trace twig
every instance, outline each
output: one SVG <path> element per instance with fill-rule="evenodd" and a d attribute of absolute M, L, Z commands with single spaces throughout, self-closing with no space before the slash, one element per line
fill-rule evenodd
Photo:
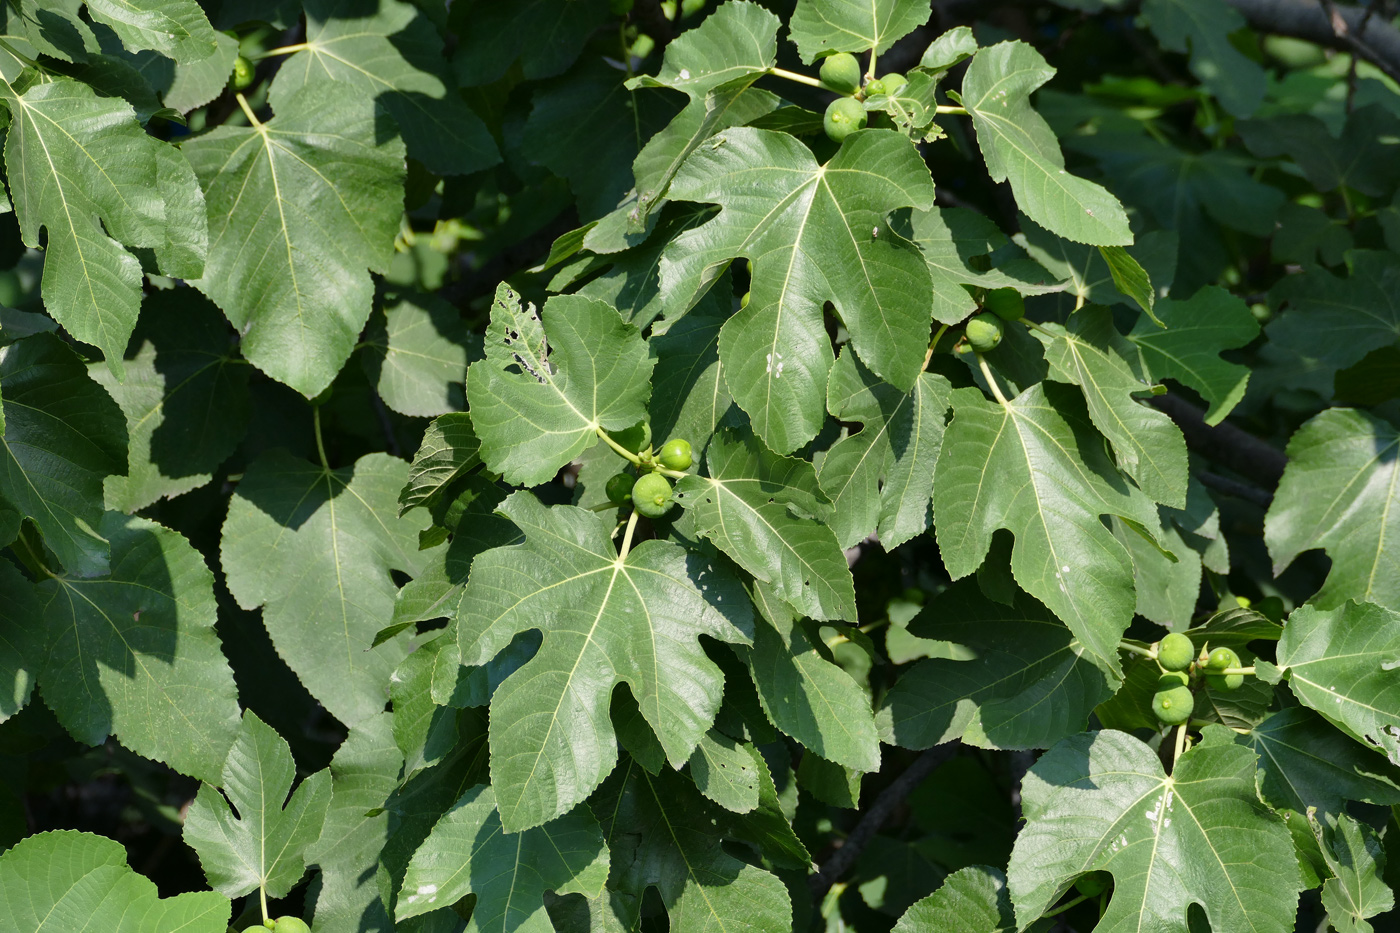
<path fill-rule="evenodd" d="M 1208 471 L 1197 471 L 1194 475 L 1204 485 L 1224 493 L 1266 508 L 1272 503 L 1273 495 L 1269 491 Z"/>
<path fill-rule="evenodd" d="M 840 848 L 835 851 L 809 879 L 809 886 L 815 903 L 821 903 L 835 881 L 852 867 L 860 854 L 908 795 L 940 765 L 954 756 L 960 743 L 952 742 L 926 750 L 878 796 L 874 803 L 860 820 Z"/>
<path fill-rule="evenodd" d="M 1204 412 L 1189 402 L 1169 393 L 1148 399 L 1150 404 L 1167 414 L 1181 428 L 1189 447 L 1211 460 L 1270 489 L 1277 486 L 1287 462 L 1285 454 L 1266 442 L 1231 424 L 1224 423 L 1211 427 L 1204 422 Z"/>
<path fill-rule="evenodd" d="M 1371 12 L 1359 6 L 1335 6 L 1329 2 L 1324 5 L 1312 0 L 1225 0 L 1242 14 L 1251 26 L 1261 31 L 1304 39 L 1317 44 L 1350 52 L 1367 60 L 1394 80 L 1400 81 L 1400 30 L 1383 21 L 1371 22 Z"/>

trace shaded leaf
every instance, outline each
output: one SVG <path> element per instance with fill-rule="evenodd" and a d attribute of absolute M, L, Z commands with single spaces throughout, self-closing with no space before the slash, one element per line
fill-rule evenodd
<path fill-rule="evenodd" d="M 307 895 L 308 908 L 314 905 L 314 925 L 325 929 L 388 930 L 391 923 L 380 896 L 375 871 L 389 835 L 390 815 L 382 806 L 397 787 L 402 758 L 392 739 L 388 715 L 381 714 L 362 721 L 352 729 L 331 760 L 331 798 L 318 839 L 306 849 L 305 860 L 319 868 L 312 878 Z"/>
<path fill-rule="evenodd" d="M 1198 291 L 1187 300 L 1161 300 L 1156 305 L 1156 314 L 1166 329 L 1141 318 L 1126 338 L 1137 346 L 1145 376 L 1155 381 L 1167 378 L 1175 379 L 1199 392 L 1209 405 L 1204 421 L 1211 426 L 1219 424 L 1243 397 L 1250 374 L 1248 367 L 1221 359 L 1221 351 L 1243 346 L 1258 336 L 1259 324 L 1243 301 L 1217 286 L 1209 286 Z"/>
<path fill-rule="evenodd" d="M 501 161 L 495 142 L 480 117 L 465 104 L 449 74 L 440 34 L 413 4 L 391 0 L 377 0 L 368 6 L 356 0 L 306 0 L 306 47 L 282 63 L 268 95 L 273 109 L 282 114 L 303 87 L 322 84 L 335 86 L 359 97 L 362 106 L 377 103 L 395 120 L 410 156 L 424 164 L 431 173 L 445 175 L 473 173 Z"/>
<path fill-rule="evenodd" d="M 1348 275 L 1342 279 L 1319 267 L 1306 268 L 1301 274 L 1286 276 L 1269 292 L 1269 306 L 1283 311 L 1266 329 L 1271 344 L 1315 360 L 1324 375 L 1354 365 L 1374 349 L 1400 341 L 1400 257 L 1386 251 L 1356 250 L 1347 255 Z"/>
<path fill-rule="evenodd" d="M 1305 423 L 1288 442 L 1288 463 L 1265 519 L 1264 535 L 1276 575 L 1291 564 L 1302 551 L 1322 547 L 1332 559 L 1332 568 L 1323 587 L 1314 598 L 1315 605 L 1325 609 L 1338 608 L 1348 599 L 1369 600 L 1400 611 L 1400 429 L 1368 413 L 1352 409 L 1328 409 Z"/>
<path fill-rule="evenodd" d="M 206 780 L 216 775 L 235 736 L 239 713 L 235 683 L 214 629 L 217 614 L 211 573 L 202 556 L 181 535 L 144 519 L 107 512 L 98 529 L 111 544 L 111 572 L 97 578 L 59 574 L 38 585 L 46 638 L 46 658 L 40 678 L 47 702 L 70 733 L 87 744 L 99 745 L 111 734 L 136 753 L 168 763 L 178 771 Z"/>
<path fill-rule="evenodd" d="M 415 853 L 405 875 L 395 914 L 399 921 L 450 905 L 469 894 L 476 897 L 470 930 L 550 930 L 542 897 L 548 892 L 599 897 L 608 874 L 609 854 L 596 819 L 585 804 L 539 827 L 512 834 L 503 832 L 492 787 L 477 785 L 447 810 Z"/>
<path fill-rule="evenodd" d="M 593 803 L 597 812 L 606 814 L 601 821 L 615 868 L 611 881 L 612 888 L 635 897 L 639 905 L 646 887 L 654 886 L 667 911 L 672 929 L 720 929 L 758 933 L 788 933 L 792 929 L 791 902 L 786 888 L 775 875 L 728 855 L 721 844 L 723 837 L 744 837 L 746 827 L 752 830 L 756 816 L 730 814 L 705 800 L 685 776 L 665 768 L 655 777 L 628 759 L 604 786 Z"/>
<path fill-rule="evenodd" d="M 736 649 L 748 666 L 764 714 L 783 732 L 799 741 L 810 753 L 853 771 L 871 772 L 879 769 L 880 750 L 869 698 L 852 676 L 818 650 L 816 637 L 766 583 L 756 583 L 754 597 L 764 621 L 757 624 L 752 649 Z"/>
<path fill-rule="evenodd" d="M 163 498 L 174 497 L 210 482 L 214 470 L 232 453 L 244 435 L 249 421 L 248 368 L 239 361 L 225 321 L 207 300 L 192 289 L 182 288 L 149 295 L 127 353 L 125 381 L 118 382 L 105 367 L 94 364 L 88 369 L 93 379 L 103 386 L 122 409 L 130 439 L 127 476 L 108 476 L 103 483 L 106 506 L 130 514 Z"/>
<path fill-rule="evenodd" d="M 944 424 L 952 388 L 944 376 L 921 372 L 910 393 L 903 393 L 874 377 L 849 351 L 843 351 L 832 369 L 827 388 L 827 407 L 834 417 L 845 422 L 861 421 L 863 429 L 835 443 L 823 458 L 817 479 L 832 503 L 831 527 L 843 549 L 876 532 L 884 549 L 891 550 L 928 529 L 934 472 L 944 434 Z"/>
<path fill-rule="evenodd" d="M 1093 708 L 1113 695 L 1118 683 L 1090 658 L 1069 629 L 1042 606 L 1024 594 L 1015 595 L 1011 606 L 995 603 L 982 596 L 975 581 L 965 579 L 943 593 L 909 624 L 913 634 L 968 648 L 970 659 L 931 658 L 922 661 L 904 674 L 886 696 L 877 717 L 882 739 L 908 748 L 925 748 L 959 738 L 971 745 L 990 748 L 1045 748 L 1085 727 Z"/>
<path fill-rule="evenodd" d="M 1206 0 L 1146 0 L 1142 13 L 1164 49 L 1190 55 L 1189 66 L 1192 72 L 1229 113 L 1236 117 L 1248 117 L 1258 108 L 1264 97 L 1266 88 L 1266 74 L 1261 66 L 1248 58 L 1231 43 L 1229 36 L 1246 26 L 1244 15 L 1230 6 Z"/>
<path fill-rule="evenodd" d="M 1119 466 L 1154 500 L 1179 509 L 1186 506 L 1187 480 L 1186 443 L 1180 429 L 1165 414 L 1141 403 L 1140 396 L 1153 390 L 1137 376 L 1129 359 L 1133 350 L 1114 327 L 1111 313 L 1105 308 L 1089 307 L 1075 314 L 1067 326 L 1045 325 L 1056 336 L 1045 352 L 1053 379 L 1079 385 L 1088 404 L 1088 413 L 1096 428 L 1112 443 Z"/>
<path fill-rule="evenodd" d="M 469 360 L 481 357 L 481 338 L 471 332 L 456 309 L 440 298 L 408 293 L 385 307 L 382 314 L 373 317 L 365 342 L 368 352 L 364 359 L 367 372 L 387 406 L 397 412 L 413 417 L 432 417 L 463 409 L 465 405 L 464 383 Z"/>
<path fill-rule="evenodd" d="M 33 520 L 67 572 L 76 575 L 99 575 L 108 572 L 108 544 L 97 528 L 103 517 L 102 484 L 105 477 L 126 471 L 127 428 L 120 409 L 101 386 L 93 382 L 80 358 L 56 335 L 39 333 L 0 349 L 0 390 L 3 394 L 3 433 L 0 437 L 0 500 Z"/>
<path fill-rule="evenodd" d="M 428 524 L 422 512 L 395 518 L 396 499 L 407 478 L 408 464 L 384 454 L 367 454 L 352 466 L 330 471 L 275 449 L 252 463 L 239 483 L 222 530 L 221 556 L 229 590 L 244 609 L 263 607 L 263 621 L 278 652 L 312 693 L 331 713 L 349 726 L 384 709 L 384 684 L 407 650 L 401 640 L 370 648 L 376 632 L 391 615 L 396 589 L 390 569 L 416 574 L 426 558 L 417 548 L 417 532 Z"/>
<path fill-rule="evenodd" d="M 1288 809 L 1304 815 L 1312 807 L 1322 813 L 1341 814 L 1348 799 L 1386 806 L 1400 803 L 1400 766 L 1394 765 L 1326 722 L 1319 714 L 1301 706 L 1277 710 L 1237 741 L 1251 746 L 1259 755 L 1259 787 L 1262 798 L 1276 809 Z"/>
<path fill-rule="evenodd" d="M 6 596 L 0 603 L 0 724 L 12 717 L 28 703 L 44 658 L 44 649 L 33 621 L 40 618 L 40 606 L 33 586 L 9 560 L 0 558 L 0 591 Z"/>

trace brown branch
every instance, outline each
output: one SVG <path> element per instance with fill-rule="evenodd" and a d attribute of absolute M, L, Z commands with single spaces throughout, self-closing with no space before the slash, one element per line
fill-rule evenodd
<path fill-rule="evenodd" d="M 1277 486 L 1287 461 L 1285 454 L 1266 442 L 1229 423 L 1223 423 L 1213 427 L 1206 424 L 1202 410 L 1182 398 L 1168 394 L 1149 399 L 1150 404 L 1167 414 L 1183 432 L 1188 446 L 1215 463 L 1219 464 L 1269 490 Z"/>
<path fill-rule="evenodd" d="M 1229 4 L 1242 13 L 1251 26 L 1260 31 L 1303 39 L 1325 46 L 1349 52 L 1370 62 L 1394 80 L 1400 82 L 1400 30 L 1387 22 L 1373 18 L 1367 8 L 1306 0 L 1227 0 Z"/>
<path fill-rule="evenodd" d="M 922 753 L 912 764 L 882 791 L 842 844 L 808 880 L 814 902 L 820 904 L 834 883 L 850 869 L 864 849 L 912 791 L 940 765 L 954 756 L 959 746 L 958 741 L 931 748 Z"/>

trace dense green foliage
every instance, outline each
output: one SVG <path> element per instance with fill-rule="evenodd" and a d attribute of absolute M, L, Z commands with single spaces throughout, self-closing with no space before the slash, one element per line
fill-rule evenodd
<path fill-rule="evenodd" d="M 1023 931 L 1367 931 L 1393 924 L 1400 851 L 1400 89 L 1393 4 L 1306 6 L 1322 29 L 1267 20 L 1281 6 L 1205 0 L 1061 0 L 1059 5 L 870 0 L 10 0 L 0 41 L 5 197 L 0 212 L 0 931 L 451 933 L 458 931 Z"/>

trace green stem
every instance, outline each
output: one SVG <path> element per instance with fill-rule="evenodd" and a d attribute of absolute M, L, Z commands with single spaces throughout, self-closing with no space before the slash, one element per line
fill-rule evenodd
<path fill-rule="evenodd" d="M 940 105 L 935 108 L 936 114 L 950 114 L 965 115 L 970 112 L 963 106 Z"/>
<path fill-rule="evenodd" d="M 251 126 L 260 130 L 262 129 L 262 124 L 257 118 L 241 93 L 236 93 L 235 97 L 237 102 L 245 115 L 250 122 Z"/>
<path fill-rule="evenodd" d="M 606 442 L 615 452 L 635 465 L 641 466 L 641 458 L 616 442 L 599 425 L 595 429 L 598 436 Z"/>
<path fill-rule="evenodd" d="M 1177 762 L 1184 750 L 1187 725 L 1184 723 L 1177 727 L 1173 755 L 1173 774 Z"/>
<path fill-rule="evenodd" d="M 943 323 L 935 333 L 928 347 L 921 371 L 926 370 L 935 351 L 936 346 L 948 329 L 949 325 Z"/>
<path fill-rule="evenodd" d="M 1052 910 L 1047 912 L 1041 916 L 1047 918 L 1066 911 L 1071 908 L 1088 899 L 1087 895 L 1081 895 Z"/>
<path fill-rule="evenodd" d="M 266 890 L 265 886 L 260 885 L 259 890 L 262 916 L 265 923 L 269 919 Z"/>
<path fill-rule="evenodd" d="M 621 564 L 626 558 L 630 550 L 632 540 L 638 517 L 638 513 L 634 510 L 629 517 L 626 527 L 623 541 L 619 548 L 618 564 Z"/>
<path fill-rule="evenodd" d="M 786 70 L 781 68 L 775 67 L 768 69 L 768 73 L 774 76 L 810 86 L 825 89 L 825 86 L 818 80 L 802 74 Z"/>
<path fill-rule="evenodd" d="M 652 471 L 672 479 L 682 479 L 692 474 L 686 472 L 668 469 L 660 466 L 654 466 Z"/>
<path fill-rule="evenodd" d="M 318 405 L 313 407 L 313 424 L 317 448 L 321 464 L 327 473 L 331 472 L 323 441 L 320 413 L 320 406 Z"/>
<path fill-rule="evenodd" d="M 254 57 L 259 60 L 279 55 L 289 55 L 312 47 L 309 43 L 303 42 L 267 50 Z"/>
<path fill-rule="evenodd" d="M 620 508 L 620 504 L 609 502 L 596 505 L 587 508 L 588 511 L 599 512 Z"/>
<path fill-rule="evenodd" d="M 1132 644 L 1126 641 L 1120 641 L 1119 645 L 1119 649 L 1150 658 L 1156 658 L 1156 654 L 1149 649 L 1140 647 Z"/>
<path fill-rule="evenodd" d="M 1207 669 L 1204 673 L 1208 674 L 1229 675 L 1234 674 L 1251 675 L 1255 675 L 1256 671 L 1254 666 L 1248 666 L 1249 667 L 1228 668 L 1220 670 L 1213 670 Z"/>
<path fill-rule="evenodd" d="M 1053 339 L 1058 336 L 1036 322 L 1024 317 L 1021 320 L 1024 325 L 1031 329 L 1039 332 Z"/>
<path fill-rule="evenodd" d="M 1005 407 L 1010 404 L 1002 392 L 982 354 L 976 354 L 979 366 L 993 394 L 1000 404 Z"/>

